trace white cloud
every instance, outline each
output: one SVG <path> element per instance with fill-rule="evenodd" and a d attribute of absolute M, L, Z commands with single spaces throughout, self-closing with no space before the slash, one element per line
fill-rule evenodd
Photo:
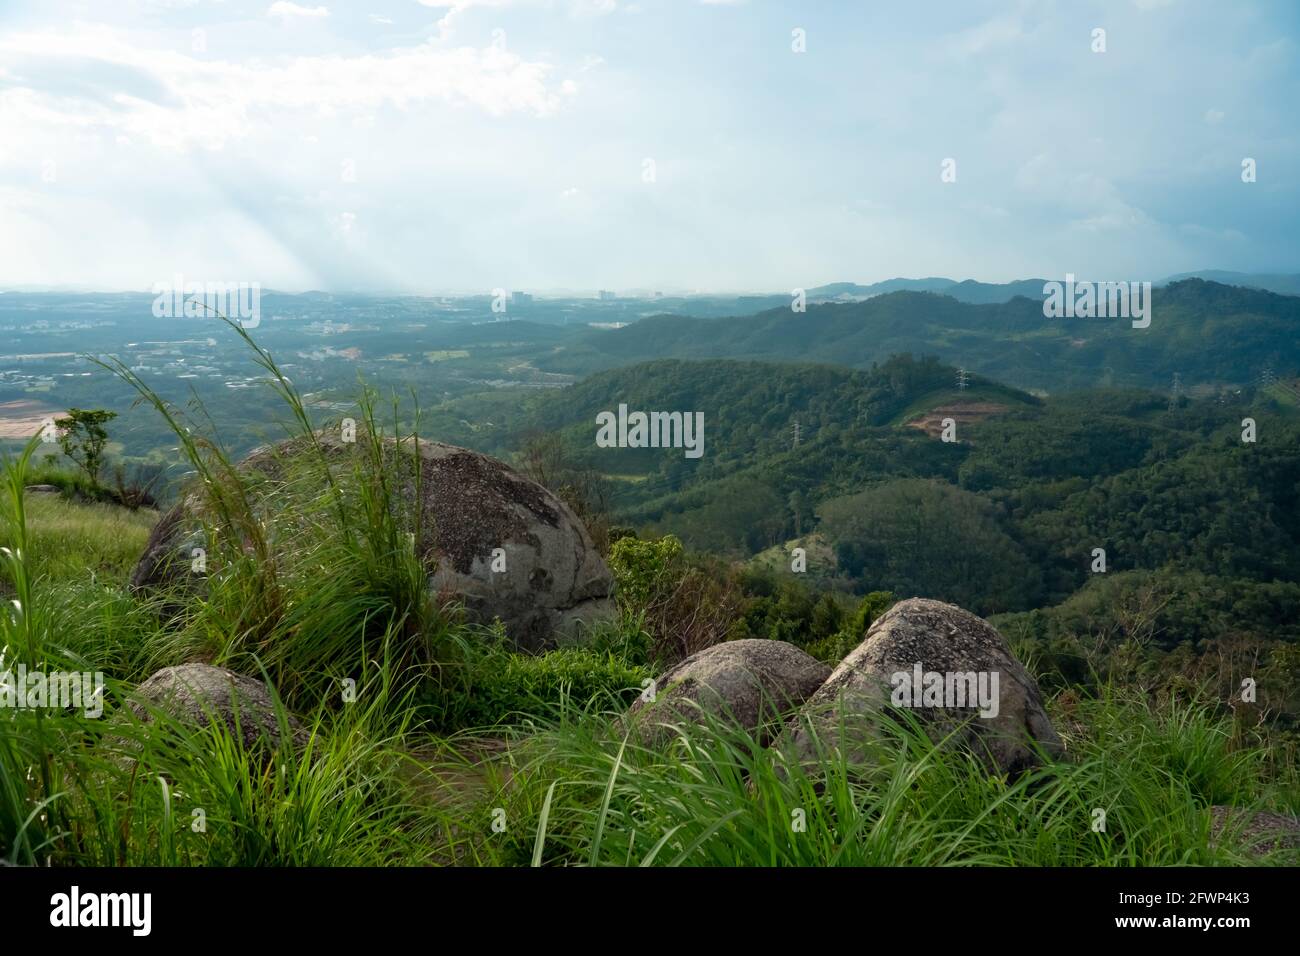
<path fill-rule="evenodd" d="M 941 47 L 950 55 L 961 57 L 981 54 L 1014 44 L 1025 37 L 1023 25 L 1019 17 L 1014 15 L 1008 15 L 989 20 L 974 27 L 956 32 L 947 36 Z"/>
<path fill-rule="evenodd" d="M 328 9 L 322 5 L 310 8 L 298 5 L 287 0 L 278 0 L 270 6 L 266 12 L 267 18 L 278 18 L 282 20 L 287 20 L 293 18 L 327 18 L 330 14 Z"/>
<path fill-rule="evenodd" d="M 542 6 L 553 6 L 553 0 L 417 0 L 424 6 L 443 9 L 447 11 L 438 23 L 439 28 L 445 36 L 463 16 L 466 12 L 477 8 L 490 9 L 499 9 L 511 7 Z M 614 12 L 617 8 L 617 0 L 564 0 L 563 4 L 570 16 L 577 17 L 601 16 Z"/>
<path fill-rule="evenodd" d="M 569 7 L 572 16 L 602 16 L 613 12 L 617 7 L 617 0 L 570 0 Z"/>
<path fill-rule="evenodd" d="M 374 54 L 293 57 L 270 63 L 260 60 L 245 63 L 199 59 L 173 49 L 147 48 L 126 34 L 109 28 L 80 26 L 72 33 L 12 34 L 0 38 L 0 57 L 19 65 L 7 86 L 0 88 L 0 125 L 18 136 L 71 128 L 124 135 L 168 149 L 219 148 L 229 141 L 278 125 L 291 113 L 332 116 L 342 112 L 364 114 L 387 106 L 401 110 L 437 103 L 477 109 L 494 116 L 516 113 L 543 117 L 556 111 L 564 96 L 550 83 L 551 64 L 526 61 L 513 53 L 492 47 L 448 49 L 435 41 Z M 83 86 L 69 86 L 69 75 L 77 77 Z"/>

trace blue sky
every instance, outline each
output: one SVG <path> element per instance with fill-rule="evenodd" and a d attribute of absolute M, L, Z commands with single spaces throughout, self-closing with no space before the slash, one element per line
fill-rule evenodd
<path fill-rule="evenodd" d="M 1145 280 L 1187 270 L 1300 271 L 1300 130 L 1300 6 L 1289 3 L 1104 2 L 805 3 L 589 0 L 461 0 L 455 3 L 234 0 L 0 0 L 0 284 L 145 289 L 178 273 L 193 281 L 257 281 L 267 288 L 413 292 L 619 289 L 787 291 L 831 281 L 933 275 L 1000 281 L 1029 276 Z M 1257 182 L 1242 183 L 1241 162 L 1256 160 Z M 956 181 L 942 182 L 942 162 L 955 159 Z M 1105 53 L 1093 52 L 1095 28 L 1105 29 Z M 806 52 L 793 52 L 793 30 L 804 30 Z"/>

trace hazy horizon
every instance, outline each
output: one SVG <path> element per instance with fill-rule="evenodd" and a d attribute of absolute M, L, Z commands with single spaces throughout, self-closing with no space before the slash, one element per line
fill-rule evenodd
<path fill-rule="evenodd" d="M 409 297 L 417 298 L 448 297 L 453 298 L 492 297 L 493 290 L 469 289 L 435 289 L 420 291 L 377 288 L 271 288 L 261 288 L 263 293 L 294 295 L 316 294 Z M 669 297 L 750 296 L 788 296 L 792 290 L 765 288 L 739 288 L 685 289 L 668 286 L 658 288 L 638 287 L 603 289 L 627 298 L 647 297 L 657 293 Z M 830 285 L 849 284 L 866 287 L 885 282 L 918 282 L 934 280 L 981 283 L 987 285 L 1007 285 L 1030 281 L 1057 281 L 1065 276 L 1023 276 L 1007 280 L 991 280 L 965 276 L 961 277 L 919 273 L 868 279 L 849 278 L 833 280 L 807 287 L 811 289 Z M 110 288 L 74 285 L 48 286 L 34 284 L 0 286 L 0 293 L 53 294 L 129 294 L 154 295 L 150 288 Z M 594 286 L 589 288 L 514 288 L 504 290 L 509 293 L 526 293 L 542 299 L 594 297 L 602 289 Z M 1300 272 L 1246 272 L 1207 268 L 1159 277 L 1152 281 L 1162 283 L 1209 273 L 1226 273 L 1243 278 L 1268 277 L 1283 275 L 1300 277 Z M 1104 280 L 1079 274 L 1075 279 L 1080 283 Z M 183 276 L 188 280 L 194 276 Z"/>

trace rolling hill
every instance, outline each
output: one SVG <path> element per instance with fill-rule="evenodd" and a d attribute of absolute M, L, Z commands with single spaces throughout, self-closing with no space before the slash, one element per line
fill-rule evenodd
<path fill-rule="evenodd" d="M 1045 318 L 1040 302 L 1021 297 L 1003 303 L 973 304 L 933 292 L 898 291 L 856 302 L 810 305 L 802 314 L 783 307 L 744 317 L 698 319 L 680 316 L 651 317 L 622 329 L 588 333 L 538 359 L 539 369 L 578 374 L 662 358 L 721 358 L 835 363 L 864 369 L 899 352 L 936 356 L 944 362 L 1020 388 L 1048 391 L 1115 386 L 1167 388 L 1177 372 L 1183 388 L 1219 389 L 1249 384 L 1268 366 L 1282 372 L 1300 365 L 1300 298 L 1188 278 L 1153 292 L 1150 328 L 1137 329 L 1124 318 Z"/>

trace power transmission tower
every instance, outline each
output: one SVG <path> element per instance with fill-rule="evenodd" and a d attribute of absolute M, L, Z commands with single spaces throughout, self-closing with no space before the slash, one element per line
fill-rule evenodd
<path fill-rule="evenodd" d="M 1174 372 L 1168 409 L 1171 412 L 1175 411 L 1178 405 L 1178 401 L 1182 390 L 1181 381 L 1179 373 Z"/>
<path fill-rule="evenodd" d="M 796 420 L 793 424 L 793 446 L 799 446 L 801 439 L 801 428 L 800 423 Z"/>
<path fill-rule="evenodd" d="M 969 385 L 968 377 L 969 377 L 967 370 L 963 368 L 957 370 L 957 388 L 963 392 Z"/>

